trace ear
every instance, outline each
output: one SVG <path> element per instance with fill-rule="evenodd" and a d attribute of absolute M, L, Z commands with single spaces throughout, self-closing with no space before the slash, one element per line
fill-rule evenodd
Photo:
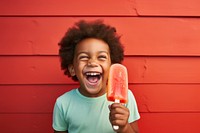
<path fill-rule="evenodd" d="M 74 67 L 71 63 L 69 66 L 68 64 L 68 69 L 70 73 L 71 76 L 75 76 L 76 75 L 75 72 Z"/>

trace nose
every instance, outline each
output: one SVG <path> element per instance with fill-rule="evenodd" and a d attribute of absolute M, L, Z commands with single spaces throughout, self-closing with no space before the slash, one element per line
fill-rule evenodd
<path fill-rule="evenodd" d="M 94 59 L 89 59 L 88 63 L 88 67 L 89 66 L 93 67 L 98 66 L 97 61 Z"/>

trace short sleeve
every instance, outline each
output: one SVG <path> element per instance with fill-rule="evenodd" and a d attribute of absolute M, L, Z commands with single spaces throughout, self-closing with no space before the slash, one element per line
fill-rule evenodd
<path fill-rule="evenodd" d="M 53 125 L 52 125 L 54 130 L 59 131 L 67 131 L 67 124 L 64 118 L 64 114 L 61 108 L 60 106 L 59 108 L 58 100 L 55 104 L 53 114 Z"/>
<path fill-rule="evenodd" d="M 140 117 L 138 110 L 137 104 L 135 98 L 133 94 L 129 89 L 128 91 L 128 99 L 127 108 L 128 108 L 130 112 L 129 121 L 128 119 L 129 123 L 130 123 L 135 121 L 141 118 Z"/>

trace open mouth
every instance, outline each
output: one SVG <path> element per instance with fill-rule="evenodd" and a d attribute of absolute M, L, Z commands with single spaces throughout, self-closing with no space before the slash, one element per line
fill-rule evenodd
<path fill-rule="evenodd" d="M 102 74 L 98 72 L 88 72 L 84 75 L 86 75 L 86 78 L 91 85 L 94 85 L 98 83 L 98 82 L 101 78 Z"/>

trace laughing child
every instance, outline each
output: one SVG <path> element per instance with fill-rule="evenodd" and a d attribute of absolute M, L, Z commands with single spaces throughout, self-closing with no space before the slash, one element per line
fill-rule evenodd
<path fill-rule="evenodd" d="M 140 117 L 137 107 L 135 99 L 131 91 L 128 91 L 128 103 L 124 105 L 107 101 L 106 95 L 106 91 L 109 69 L 112 63 L 120 63 L 123 61 L 124 53 L 123 47 L 120 41 L 120 37 L 118 36 L 114 27 L 105 24 L 100 20 L 89 22 L 81 20 L 68 30 L 64 36 L 61 40 L 59 44 L 60 48 L 59 50 L 59 54 L 61 61 L 61 66 L 63 71 L 64 69 L 64 74 L 70 77 L 75 81 L 79 82 L 80 87 L 75 88 L 59 97 L 56 102 L 54 107 L 53 118 L 53 128 L 55 133 L 112 133 L 116 132 L 121 133 L 139 133 L 138 128 L 137 121 Z M 119 129 L 115 131 L 112 127 L 114 125 L 119 126 Z"/>

